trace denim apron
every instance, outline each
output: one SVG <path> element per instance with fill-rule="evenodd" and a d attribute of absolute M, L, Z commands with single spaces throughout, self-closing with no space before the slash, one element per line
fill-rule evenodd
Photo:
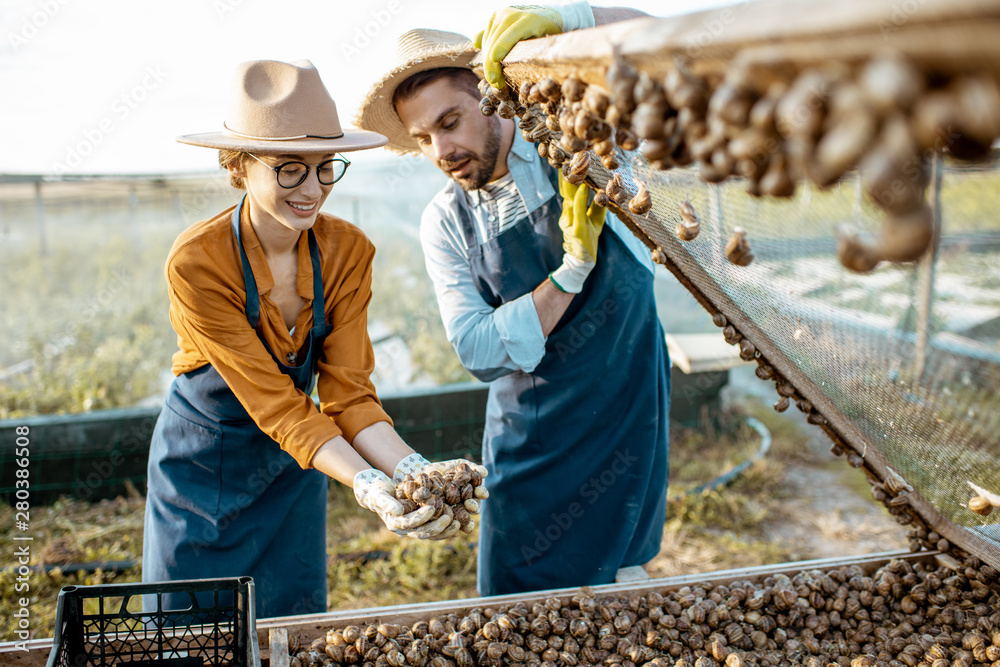
<path fill-rule="evenodd" d="M 143 582 L 242 576 L 254 577 L 257 618 L 326 611 L 326 520 L 327 476 L 316 470 L 304 470 L 274 440 L 262 432 L 213 366 L 207 365 L 175 378 L 155 427 L 150 448 L 143 560 Z M 308 234 L 313 273 L 313 326 L 301 352 L 282 361 L 261 338 L 282 372 L 290 376 L 298 389 L 309 395 L 315 383 L 317 357 L 332 326 L 325 322 L 323 285 L 318 246 L 312 229 Z M 240 236 L 239 221 L 245 198 L 234 210 L 232 222 L 241 257 L 246 291 L 246 316 L 255 329 L 260 317 L 260 295 Z M 164 608 L 183 609 L 192 604 L 189 595 L 164 596 Z M 200 603 L 215 606 L 209 596 Z M 155 609 L 155 598 L 144 601 Z"/>
<path fill-rule="evenodd" d="M 658 553 L 664 524 L 668 467 L 669 360 L 664 335 L 656 313 L 651 272 L 642 265 L 617 235 L 606 229 L 599 238 L 597 265 L 546 341 L 545 356 L 532 373 L 513 372 L 490 383 L 482 459 L 489 472 L 490 497 L 482 506 L 477 587 L 483 596 L 614 582 L 618 568 L 646 563 Z M 465 195 L 454 186 L 473 279 L 483 299 L 494 308 L 532 291 L 562 262 L 561 201 L 557 195 L 494 239 L 479 245 Z"/>

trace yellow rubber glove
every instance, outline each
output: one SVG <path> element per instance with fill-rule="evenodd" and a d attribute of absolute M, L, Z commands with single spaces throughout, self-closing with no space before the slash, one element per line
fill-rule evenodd
<path fill-rule="evenodd" d="M 502 61 L 518 41 L 561 33 L 564 29 L 564 17 L 557 9 L 538 5 L 518 5 L 499 10 L 492 15 L 486 29 L 477 34 L 473 43 L 475 47 L 481 49 L 484 55 L 484 77 L 496 90 L 503 90 L 506 86 L 502 72 Z"/>
<path fill-rule="evenodd" d="M 607 209 L 593 204 L 589 187 L 584 183 L 573 185 L 566 181 L 560 171 L 559 178 L 559 187 L 563 202 L 563 209 L 559 223 L 564 239 L 563 246 L 565 252 L 582 261 L 589 262 L 596 261 L 598 241 L 603 227 Z"/>
<path fill-rule="evenodd" d="M 560 172 L 559 177 L 559 190 L 564 202 L 559 224 L 563 234 L 564 257 L 562 265 L 550 275 L 550 279 L 561 291 L 569 293 L 579 293 L 582 289 L 583 283 L 596 264 L 597 250 L 600 235 L 603 229 L 607 209 L 592 203 L 591 192 L 587 184 L 573 185 L 568 183 Z"/>

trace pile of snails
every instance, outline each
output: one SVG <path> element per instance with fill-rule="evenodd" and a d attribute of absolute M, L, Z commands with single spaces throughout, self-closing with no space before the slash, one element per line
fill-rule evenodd
<path fill-rule="evenodd" d="M 306 648 L 293 651 L 292 666 L 355 665 L 362 667 L 710 667 L 780 667 L 795 665 L 814 667 L 971 667 L 1000 661 L 1000 590 L 995 569 L 972 558 L 952 562 L 953 569 L 927 561 L 894 559 L 869 575 L 859 565 L 731 581 L 725 584 L 706 582 L 666 591 L 627 596 L 596 596 L 586 587 L 573 596 L 469 609 L 464 615 L 453 613 L 435 616 L 406 625 L 375 623 L 333 628 Z"/>
<path fill-rule="evenodd" d="M 471 533 L 475 527 L 475 522 L 471 515 L 478 513 L 481 495 L 478 491 L 482 484 L 482 479 L 478 471 L 465 463 L 461 463 L 443 473 L 437 470 L 421 471 L 413 475 L 408 474 L 395 488 L 395 496 L 404 506 L 404 512 L 408 513 L 426 505 L 432 505 L 436 509 L 431 519 L 437 519 L 444 513 L 460 523 L 462 532 Z"/>
<path fill-rule="evenodd" d="M 865 235 L 846 228 L 839 231 L 839 258 L 844 266 L 856 272 L 872 271 L 881 261 L 912 262 L 924 255 L 933 240 L 933 213 L 924 196 L 930 178 L 929 157 L 943 151 L 960 160 L 979 160 L 988 156 L 993 142 L 1000 136 L 1000 91 L 996 79 L 985 73 L 947 77 L 923 71 L 900 53 L 881 53 L 853 67 L 840 62 L 805 68 L 790 77 L 775 65 L 765 70 L 735 61 L 718 82 L 694 75 L 686 62 L 677 57 L 665 76 L 656 78 L 636 68 L 616 52 L 603 86 L 588 85 L 572 74 L 560 83 L 550 77 L 521 83 L 519 90 L 506 89 L 499 93 L 483 82 L 481 112 L 519 119 L 523 137 L 537 144 L 540 156 L 582 181 L 590 164 L 578 156 L 589 151 L 600 157 L 606 170 L 618 169 L 620 156 L 614 150 L 639 151 L 655 170 L 692 165 L 704 181 L 716 183 L 731 177 L 743 177 L 752 196 L 793 197 L 797 183 L 807 180 L 823 189 L 857 168 L 866 194 L 887 215 L 879 235 Z M 629 193 L 619 178 L 609 199 L 639 215 L 649 210 L 648 193 Z"/>

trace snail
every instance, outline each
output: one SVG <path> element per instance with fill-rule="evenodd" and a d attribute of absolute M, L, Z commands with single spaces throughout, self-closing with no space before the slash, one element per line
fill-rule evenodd
<path fill-rule="evenodd" d="M 881 257 L 889 261 L 898 262 L 912 262 L 920 259 L 931 245 L 934 233 L 933 214 L 929 206 L 923 205 L 904 215 L 890 215 L 883 225 L 878 247 Z"/>
<path fill-rule="evenodd" d="M 846 268 L 857 273 L 867 273 L 871 271 L 881 262 L 883 258 L 875 242 L 859 235 L 851 229 L 843 228 L 838 231 L 838 257 L 842 265 Z"/>
<path fill-rule="evenodd" d="M 725 246 L 725 255 L 730 262 L 738 266 L 747 266 L 753 261 L 754 257 L 751 251 L 749 242 L 747 239 L 746 232 L 742 227 L 737 227 L 733 229 L 733 234 Z"/>
<path fill-rule="evenodd" d="M 597 189 L 595 193 L 593 202 L 595 206 L 603 207 L 607 207 L 609 203 L 609 198 L 606 192 L 602 189 Z"/>
<path fill-rule="evenodd" d="M 608 68 L 605 76 L 610 96 L 610 101 L 617 109 L 625 114 L 630 114 L 635 107 L 635 99 L 634 90 L 639 74 L 636 69 L 621 56 L 619 45 L 614 45 L 612 63 Z"/>
<path fill-rule="evenodd" d="M 425 504 L 435 508 L 433 519 L 445 514 L 460 522 L 462 532 L 470 533 L 476 525 L 471 515 L 479 512 L 479 500 L 483 495 L 480 491 L 482 480 L 477 471 L 467 464 L 461 463 L 443 473 L 436 470 L 428 471 L 420 471 L 415 475 L 408 475 L 396 486 L 395 496 L 404 506 L 405 511 L 410 512 Z"/>
<path fill-rule="evenodd" d="M 572 159 L 563 165 L 563 174 L 567 182 L 573 185 L 578 185 L 583 183 L 587 176 L 590 165 L 590 157 L 588 151 L 580 151 L 574 155 Z"/>
<path fill-rule="evenodd" d="M 627 196 L 622 184 L 620 176 L 616 173 L 607 183 L 604 189 L 607 196 L 610 200 L 617 203 Z"/>
<path fill-rule="evenodd" d="M 698 236 L 700 229 L 700 225 L 693 207 L 689 201 L 683 201 L 679 206 L 682 220 L 676 227 L 677 236 L 685 241 L 692 241 Z"/>
<path fill-rule="evenodd" d="M 639 215 L 647 213 L 650 209 L 652 205 L 651 196 L 644 183 L 640 182 L 636 193 L 629 202 L 629 210 L 633 213 Z"/>

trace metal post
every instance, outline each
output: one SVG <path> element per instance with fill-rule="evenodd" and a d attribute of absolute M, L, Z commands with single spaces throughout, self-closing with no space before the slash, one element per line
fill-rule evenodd
<path fill-rule="evenodd" d="M 173 204 L 176 217 L 179 221 L 184 222 L 183 210 L 180 199 L 179 191 L 176 189 L 171 189 L 171 199 Z"/>
<path fill-rule="evenodd" d="M 132 232 L 133 241 L 136 246 L 140 245 L 141 238 L 139 228 L 140 224 L 138 218 L 138 199 L 135 183 L 130 183 L 128 190 L 129 214 L 129 225 Z"/>
<path fill-rule="evenodd" d="M 919 279 L 918 295 L 919 301 L 916 328 L 917 337 L 913 373 L 914 382 L 921 383 L 925 368 L 928 344 L 931 334 L 931 320 L 933 307 L 936 261 L 939 253 L 942 224 L 941 218 L 942 214 L 940 197 L 943 177 L 943 161 L 939 154 L 934 154 L 931 163 L 932 179 L 929 187 L 934 228 L 931 246 L 918 265 Z"/>
<path fill-rule="evenodd" d="M 39 234 L 40 246 L 40 254 L 43 258 L 48 255 L 48 251 L 45 226 L 45 213 L 42 192 L 42 184 L 40 179 L 34 183 L 35 192 L 36 222 Z"/>

